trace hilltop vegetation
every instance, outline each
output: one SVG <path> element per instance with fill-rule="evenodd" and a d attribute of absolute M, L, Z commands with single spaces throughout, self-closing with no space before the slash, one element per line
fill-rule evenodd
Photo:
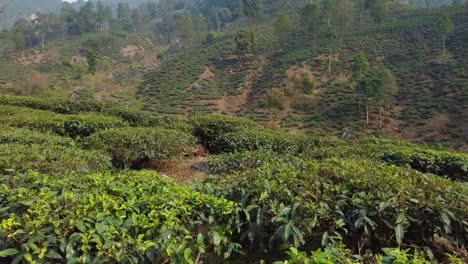
<path fill-rule="evenodd" d="M 217 115 L 188 118 L 126 110 L 92 101 L 55 101 L 24 97 L 2 96 L 0 108 L 2 114 L 0 134 L 0 187 L 0 258 L 18 263 L 107 262 L 133 263 L 150 262 L 196 263 L 205 262 L 254 263 L 263 259 L 269 263 L 287 258 L 293 263 L 335 263 L 340 262 L 365 263 L 422 263 L 439 260 L 461 263 L 466 260 L 467 216 L 467 195 L 468 155 L 461 153 L 432 150 L 426 146 L 385 139 L 342 140 L 332 137 L 313 137 L 270 130 L 248 119 Z M 162 176 L 150 171 L 133 171 L 129 169 L 151 169 L 159 161 L 183 163 L 199 154 L 194 150 L 202 146 L 210 152 L 207 165 L 212 176 L 178 186 L 169 178 L 177 175 Z M 17 122 L 19 115 L 23 115 L 22 122 Z"/>

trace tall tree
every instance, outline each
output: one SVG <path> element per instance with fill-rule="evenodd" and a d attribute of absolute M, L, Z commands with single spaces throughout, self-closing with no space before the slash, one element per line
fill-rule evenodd
<path fill-rule="evenodd" d="M 93 2 L 89 1 L 87 1 L 80 9 L 79 13 L 78 14 L 78 18 L 81 30 L 85 32 L 90 32 L 95 31 L 97 23 L 96 16 L 96 14 L 94 10 L 94 6 Z"/>
<path fill-rule="evenodd" d="M 235 36 L 235 40 L 236 48 L 240 55 L 246 58 L 248 53 L 253 51 L 253 50 L 255 46 L 255 34 L 253 30 L 249 30 L 243 29 L 237 32 Z"/>
<path fill-rule="evenodd" d="M 368 3 L 368 7 L 370 11 L 370 14 L 374 20 L 378 23 L 382 23 L 387 16 L 389 12 L 389 5 L 388 0 L 369 0 Z"/>
<path fill-rule="evenodd" d="M 353 4 L 351 0 L 336 0 L 335 4 L 333 8 L 333 13 L 335 24 L 337 27 L 340 33 L 340 46 L 342 46 L 343 42 L 343 33 L 351 26 L 353 19 Z"/>
<path fill-rule="evenodd" d="M 49 25 L 49 18 L 48 14 L 44 14 L 40 13 L 41 14 L 38 14 L 36 19 L 34 22 L 34 26 L 35 24 L 36 31 L 40 38 L 41 46 L 43 49 L 45 44 L 45 39 L 50 30 Z"/>
<path fill-rule="evenodd" d="M 97 11 L 96 15 L 97 25 L 99 29 L 101 29 L 105 36 L 107 36 L 109 31 L 110 24 L 113 18 L 113 14 L 112 10 L 109 6 L 105 6 L 100 0 L 97 4 Z"/>
<path fill-rule="evenodd" d="M 370 125 L 369 124 L 369 111 L 370 107 L 381 94 L 383 94 L 383 88 L 381 75 L 381 71 L 378 69 L 371 69 L 367 74 L 358 81 L 357 89 L 357 93 L 360 95 L 360 99 L 364 104 L 366 108 L 366 126 Z"/>
<path fill-rule="evenodd" d="M 399 88 L 395 78 L 390 70 L 386 68 L 382 68 L 380 73 L 381 77 L 381 81 L 382 87 L 380 90 L 382 91 L 379 95 L 378 99 L 379 101 L 379 127 L 381 130 L 382 126 L 382 112 L 385 101 L 387 103 L 391 103 L 391 102 L 395 97 L 398 94 Z"/>
<path fill-rule="evenodd" d="M 320 8 L 318 4 L 316 3 L 308 3 L 301 9 L 300 13 L 301 17 L 301 23 L 305 29 L 307 33 L 311 35 L 313 40 L 313 44 L 314 46 L 317 33 L 320 27 Z"/>
<path fill-rule="evenodd" d="M 250 18 L 252 25 L 255 25 L 256 21 L 262 16 L 264 11 L 263 8 L 263 1 L 261 0 L 243 0 L 244 14 L 248 17 Z"/>
<path fill-rule="evenodd" d="M 328 64 L 328 75 L 331 76 L 332 72 L 332 54 L 337 42 L 338 36 L 336 32 L 330 26 L 326 32 L 326 34 L 325 34 L 328 40 L 329 49 Z"/>
<path fill-rule="evenodd" d="M 119 3 L 117 7 L 117 17 L 120 24 L 124 30 L 129 31 L 132 29 L 132 24 L 131 11 L 129 7 L 128 3 Z"/>
<path fill-rule="evenodd" d="M 70 3 L 66 2 L 64 2 L 60 14 L 62 22 L 65 28 L 63 31 L 66 32 L 71 35 L 80 35 L 82 32 L 82 30 L 79 22 L 78 13 L 75 9 Z"/>
<path fill-rule="evenodd" d="M 443 57 L 446 57 L 446 37 L 454 31 L 454 26 L 453 22 L 449 16 L 447 15 L 445 15 L 441 17 L 438 24 L 438 31 L 441 37 L 442 37 L 443 51 L 442 53 Z"/>
<path fill-rule="evenodd" d="M 359 54 L 354 57 L 352 65 L 352 69 L 353 75 L 352 81 L 357 85 L 361 82 L 362 78 L 368 74 L 370 68 L 368 67 L 370 66 L 368 61 L 365 55 L 363 54 Z M 358 93 L 358 106 L 359 114 L 361 111 L 361 101 Z"/>
<path fill-rule="evenodd" d="M 187 47 L 192 39 L 194 35 L 194 28 L 193 21 L 191 16 L 185 16 L 176 21 L 176 30 L 179 37 L 183 46 Z"/>
<path fill-rule="evenodd" d="M 69 82 L 69 74 L 68 76 L 69 71 L 73 69 L 73 66 L 69 60 L 66 59 L 62 61 L 62 65 L 64 68 L 64 72 L 67 85 Z"/>
<path fill-rule="evenodd" d="M 87 55 L 88 71 L 88 73 L 92 75 L 92 89 L 94 89 L 94 81 L 97 68 L 97 56 L 95 51 L 94 50 L 90 50 Z"/>
<path fill-rule="evenodd" d="M 287 38 L 289 35 L 292 29 L 292 21 L 290 17 L 285 13 L 279 13 L 276 17 L 275 21 L 274 22 L 274 26 L 276 33 L 278 36 L 281 42 L 286 42 Z"/>

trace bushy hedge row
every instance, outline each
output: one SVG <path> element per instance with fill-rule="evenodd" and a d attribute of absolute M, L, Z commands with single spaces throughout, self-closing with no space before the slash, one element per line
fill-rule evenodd
<path fill-rule="evenodd" d="M 218 255 L 227 257 L 238 247 L 227 239 L 231 230 L 231 216 L 236 209 L 234 203 L 227 200 L 196 192 L 178 186 L 171 180 L 160 178 L 153 172 L 144 171 L 116 174 L 107 173 L 103 174 L 65 175 L 59 178 L 31 172 L 0 177 L 0 261 L 7 263 L 177 263 L 186 264 L 203 261 L 208 255 L 212 261 Z M 222 256 L 218 263 L 222 262 Z"/>
<path fill-rule="evenodd" d="M 86 148 L 101 150 L 107 153 L 112 157 L 114 164 L 120 167 L 126 167 L 137 166 L 145 161 L 152 160 L 169 159 L 181 157 L 195 145 L 195 139 L 189 134 L 181 131 L 158 128 L 120 128 L 118 129 L 112 129 L 95 133 L 84 141 L 83 144 Z"/>
<path fill-rule="evenodd" d="M 106 155 L 97 151 L 86 151 L 76 147 L 60 145 L 48 145 L 44 143 L 46 145 L 28 144 L 0 144 L 0 174 L 5 173 L 21 173 L 32 170 L 44 173 L 63 174 L 74 172 L 91 172 L 108 170 L 112 168 L 111 159 Z"/>
<path fill-rule="evenodd" d="M 54 134 L 48 133 L 41 133 L 36 131 L 32 131 L 27 129 L 10 127 L 4 127 L 0 129 L 0 144 L 27 144 L 52 145 L 73 146 L 75 145 L 73 140 L 69 138 L 59 136 Z"/>
<path fill-rule="evenodd" d="M 240 221 L 240 232 L 236 237 L 240 243 L 255 245 L 255 248 L 275 250 L 284 243 L 313 250 L 327 244 L 345 243 L 355 252 L 367 249 L 378 252 L 383 248 L 404 245 L 432 246 L 433 239 L 438 236 L 464 245 L 468 236 L 468 210 L 468 189 L 463 184 L 402 167 L 382 165 L 379 161 L 330 159 L 317 162 L 291 162 L 287 159 L 283 162 L 276 158 L 271 159 L 271 153 L 263 157 L 260 151 L 257 159 L 262 165 L 251 165 L 252 158 L 246 159 L 247 165 L 234 165 L 240 170 L 208 178 L 198 185 L 195 189 L 237 202 L 242 209 L 238 214 Z"/>
<path fill-rule="evenodd" d="M 49 111 L 35 110 L 19 107 L 1 106 L 0 111 L 2 114 L 0 117 L 0 124 L 13 127 L 27 128 L 41 132 L 52 132 L 61 135 L 73 137 L 85 137 L 95 132 L 111 128 L 127 126 L 127 123 L 117 117 L 94 114 L 68 115 L 57 114 Z"/>
<path fill-rule="evenodd" d="M 432 173 L 437 175 L 444 176 L 454 180 L 468 181 L 468 154 L 459 154 L 441 151 L 429 150 L 417 148 L 399 148 L 392 151 L 384 153 L 381 157 L 382 160 L 393 164 L 402 165 L 408 165 L 417 170 L 426 173 Z"/>
<path fill-rule="evenodd" d="M 198 138 L 199 142 L 211 152 L 216 153 L 224 152 L 226 147 L 224 137 L 226 134 L 231 133 L 240 132 L 247 129 L 259 128 L 259 125 L 250 119 L 235 117 L 224 115 L 207 115 L 203 116 L 198 116 L 194 117 L 190 120 L 193 127 L 193 135 Z"/>
<path fill-rule="evenodd" d="M 162 127 L 170 129 L 177 129 L 185 131 L 189 131 L 191 128 L 187 119 L 181 116 L 175 116 L 163 115 L 165 116 L 156 115 L 143 111 L 127 109 L 124 109 L 99 102 L 90 100 L 82 101 L 57 99 L 49 98 L 46 99 L 34 97 L 29 97 L 5 95 L 0 95 L 0 105 L 24 107 L 40 110 L 45 110 L 60 114 L 74 114 L 92 113 L 103 114 L 113 116 L 120 118 L 131 126 L 135 126 Z"/>
<path fill-rule="evenodd" d="M 77 114 L 87 112 L 102 112 L 106 108 L 104 104 L 97 101 L 92 101 L 88 100 L 86 101 L 66 100 L 55 98 L 46 98 L 30 97 L 20 96 L 4 95 L 0 95 L 0 105 L 6 105 L 15 106 L 26 107 L 39 110 L 46 110 L 51 111 L 56 113 L 67 114 Z"/>
<path fill-rule="evenodd" d="M 221 136 L 217 141 L 224 152 L 250 151 L 255 150 L 269 150 L 278 153 L 301 154 L 307 152 L 315 147 L 319 146 L 319 140 L 305 135 L 294 134 L 278 131 L 254 129 L 244 129 L 246 130 L 235 132 L 227 133 Z"/>
<path fill-rule="evenodd" d="M 208 164 L 210 169 L 212 173 L 221 174 L 228 173 L 232 173 L 238 171 L 242 171 L 259 168 L 266 164 L 287 163 L 299 165 L 305 163 L 303 159 L 290 155 L 279 155 L 276 153 L 269 151 L 252 151 L 229 153 L 213 156 L 208 160 Z"/>
<path fill-rule="evenodd" d="M 417 251 L 413 254 L 409 252 L 411 250 L 402 250 L 398 248 L 387 248 L 383 250 L 383 254 L 358 256 L 351 254 L 353 252 L 340 245 L 338 246 L 331 246 L 316 250 L 309 254 L 301 251 L 293 247 L 289 249 L 287 253 L 288 257 L 286 261 L 277 261 L 272 264 L 330 264 L 339 263 L 358 264 L 367 263 L 390 264 L 436 264 L 437 262 L 430 256 L 425 256 L 424 252 L 419 252 Z M 462 264 L 461 259 L 455 256 L 450 256 L 450 264 Z"/>

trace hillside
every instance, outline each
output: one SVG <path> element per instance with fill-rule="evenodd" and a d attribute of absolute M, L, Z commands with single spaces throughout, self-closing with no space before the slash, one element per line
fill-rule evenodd
<path fill-rule="evenodd" d="M 393 19 L 384 24 L 364 27 L 360 33 L 349 29 L 344 36 L 343 46 L 334 51 L 332 76 L 328 76 L 328 46 L 326 38 L 318 39 L 315 44 L 304 38 L 305 32 L 300 30 L 291 33 L 285 43 L 278 42 L 270 22 L 264 23 L 257 28 L 258 46 L 252 59 L 239 59 L 236 54 L 232 34 L 225 33 L 218 42 L 179 53 L 170 58 L 160 72 L 148 75 L 140 89 L 139 95 L 145 103 L 145 109 L 159 112 L 192 114 L 217 112 L 247 116 L 264 123 L 277 123 L 283 128 L 315 134 L 339 135 L 347 126 L 354 134 L 369 133 L 378 133 L 378 110 L 374 108 L 371 126 L 366 131 L 364 113 L 358 111 L 358 106 L 350 80 L 352 59 L 358 53 L 366 54 L 372 65 L 382 65 L 392 70 L 400 88 L 394 107 L 384 113 L 384 132 L 413 140 L 436 143 L 450 143 L 459 147 L 465 146 L 468 138 L 466 126 L 460 126 L 467 117 L 468 73 L 467 69 L 468 51 L 468 20 L 462 10 L 451 10 L 451 15 L 456 25 L 454 33 L 448 38 L 447 45 L 450 55 L 450 61 L 440 61 L 440 41 L 436 32 L 439 10 L 420 9 L 400 12 L 392 15 Z M 302 74 L 306 74 L 313 80 L 315 88 L 311 94 L 300 92 Z"/>
<path fill-rule="evenodd" d="M 255 26 L 257 45 L 247 58 L 239 57 L 234 40 L 239 27 L 245 26 L 245 21 L 232 22 L 210 42 L 203 41 L 196 44 L 170 43 L 148 31 L 137 33 L 114 29 L 111 34 L 86 33 L 81 36 L 59 37 L 48 41 L 45 47 L 10 53 L 0 59 L 2 90 L 11 93 L 21 93 L 19 86 L 28 86 L 25 82 L 35 74 L 47 87 L 36 95 L 75 98 L 90 98 L 118 102 L 124 106 L 160 113 L 173 113 L 187 115 L 206 113 L 223 113 L 249 117 L 263 124 L 292 131 L 317 135 L 341 135 L 346 128 L 355 138 L 364 135 L 382 135 L 465 149 L 468 141 L 468 130 L 463 121 L 467 119 L 468 40 L 468 20 L 462 8 L 451 8 L 447 11 L 454 22 L 454 30 L 447 39 L 447 59 L 441 56 L 441 39 L 436 30 L 440 15 L 445 9 L 410 9 L 394 10 L 382 24 L 374 24 L 369 15 L 363 15 L 361 23 L 356 19 L 343 35 L 343 42 L 337 40 L 333 47 L 332 72 L 328 75 L 328 39 L 322 35 L 313 40 L 299 23 L 299 6 L 289 5 L 287 13 L 293 18 L 293 30 L 280 40 L 274 29 L 273 16 L 267 16 Z M 375 104 L 370 107 L 370 124 L 366 125 L 365 112 L 358 102 L 352 71 L 353 59 L 358 54 L 365 54 L 372 67 L 384 67 L 390 69 L 399 85 L 399 92 L 395 99 L 383 108 L 383 117 L 379 119 L 379 108 Z M 95 48 L 100 56 L 95 87 L 90 89 L 90 78 L 86 73 L 86 52 Z M 67 69 L 61 64 L 64 59 L 83 64 L 81 68 Z M 148 24 L 149 28 L 165 26 L 157 18 Z M 308 80 L 311 90 L 304 90 L 304 75 Z"/>

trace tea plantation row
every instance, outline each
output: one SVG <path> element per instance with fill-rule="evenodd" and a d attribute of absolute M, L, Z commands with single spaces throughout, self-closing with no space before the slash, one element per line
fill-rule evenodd
<path fill-rule="evenodd" d="M 219 115 L 186 117 L 153 115 L 145 112 L 124 110 L 92 102 L 57 101 L 23 97 L 2 97 L 0 102 L 0 262 L 13 263 L 253 263 L 257 262 L 320 263 L 427 263 L 438 261 L 461 263 L 466 260 L 465 246 L 467 242 L 468 224 L 467 154 L 436 150 L 391 139 L 366 138 L 354 141 L 290 134 L 265 128 L 248 119 Z M 201 145 L 212 155 L 208 161 L 212 176 L 181 186 L 152 171 L 131 171 L 155 160 L 175 160 L 181 162 Z"/>

